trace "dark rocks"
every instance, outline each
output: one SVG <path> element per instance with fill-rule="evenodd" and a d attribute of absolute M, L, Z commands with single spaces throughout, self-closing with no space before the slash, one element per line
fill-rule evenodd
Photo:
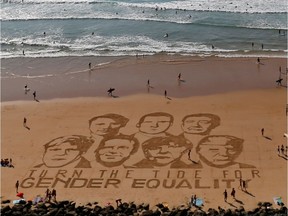
<path fill-rule="evenodd" d="M 9 200 L 1 200 L 3 201 L 0 203 L 5 204 L 12 202 Z"/>
<path fill-rule="evenodd" d="M 10 201 L 2 201 L 1 212 L 1 216 L 63 216 L 61 215 L 70 216 L 141 216 L 219 216 L 261 216 L 271 215 L 278 216 L 287 216 L 287 208 L 283 204 L 276 209 L 273 208 L 271 203 L 265 202 L 258 203 L 257 207 L 250 211 L 245 211 L 243 205 L 236 209 L 224 209 L 220 207 L 217 209 L 210 208 L 206 211 L 195 207 L 191 208 L 186 205 L 182 205 L 176 208 L 171 209 L 161 203 L 158 204 L 151 209 L 149 204 L 143 204 L 137 205 L 132 202 L 131 203 L 123 202 L 117 202 L 117 206 L 115 207 L 109 204 L 101 207 L 97 202 L 90 202 L 84 205 L 76 206 L 75 202 L 67 200 L 63 200 L 65 201 L 40 203 L 33 205 L 32 202 L 25 202 L 11 206 L 9 205 Z"/>

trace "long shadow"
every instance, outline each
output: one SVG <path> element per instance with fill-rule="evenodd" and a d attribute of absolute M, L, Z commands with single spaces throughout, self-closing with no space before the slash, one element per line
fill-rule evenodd
<path fill-rule="evenodd" d="M 284 156 L 280 155 L 277 155 L 280 157 L 286 160 L 288 160 L 288 158 Z"/>
<path fill-rule="evenodd" d="M 262 136 L 265 138 L 272 141 L 272 138 L 271 138 L 267 136 Z"/>
<path fill-rule="evenodd" d="M 242 190 L 243 192 L 253 197 L 256 197 L 254 195 L 246 190 Z"/>
<path fill-rule="evenodd" d="M 241 204 L 244 205 L 244 203 L 242 201 L 235 198 L 235 200 L 236 202 Z"/>
<path fill-rule="evenodd" d="M 236 206 L 231 203 L 226 201 L 226 203 L 233 207 L 237 208 L 237 206 Z"/>
<path fill-rule="evenodd" d="M 110 96 L 114 98 L 119 98 L 119 96 L 114 95 Z"/>
<path fill-rule="evenodd" d="M 147 90 L 149 94 L 150 90 L 150 88 L 153 89 L 155 88 L 152 86 L 147 86 Z"/>
<path fill-rule="evenodd" d="M 181 86 L 181 83 L 187 82 L 184 80 L 180 80 L 182 79 L 178 80 L 178 86 Z"/>
<path fill-rule="evenodd" d="M 29 130 L 31 129 L 27 126 L 23 126 L 27 129 Z"/>
<path fill-rule="evenodd" d="M 167 97 L 165 97 L 169 100 L 173 100 L 171 98 Z"/>

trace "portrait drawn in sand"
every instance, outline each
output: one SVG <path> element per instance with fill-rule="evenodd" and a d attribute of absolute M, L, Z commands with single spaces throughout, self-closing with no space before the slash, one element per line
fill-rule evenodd
<path fill-rule="evenodd" d="M 89 120 L 89 126 L 90 136 L 76 135 L 57 137 L 44 145 L 45 150 L 42 159 L 43 163 L 39 164 L 35 168 L 42 167 L 55 168 L 64 167 L 85 168 L 104 167 L 109 168 L 113 167 L 134 168 L 158 168 L 163 167 L 180 169 L 185 168 L 197 169 L 206 167 L 223 168 L 227 167 L 242 168 L 255 168 L 255 166 L 236 161 L 243 150 L 243 139 L 230 135 L 210 135 L 211 131 L 220 125 L 220 117 L 214 114 L 206 113 L 191 114 L 183 117 L 181 127 L 183 132 L 178 135 L 173 135 L 167 132 L 174 122 L 174 118 L 171 114 L 163 112 L 153 112 L 145 115 L 141 117 L 136 125 L 138 132 L 128 135 L 121 134 L 120 129 L 125 127 L 130 119 L 118 114 L 107 114 L 94 117 Z"/>

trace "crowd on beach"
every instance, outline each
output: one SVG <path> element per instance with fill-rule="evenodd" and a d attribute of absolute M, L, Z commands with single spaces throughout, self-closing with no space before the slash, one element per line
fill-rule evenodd
<path fill-rule="evenodd" d="M 1 167 L 7 167 L 14 168 L 14 166 L 12 162 L 12 161 L 11 157 L 10 159 L 6 158 L 7 159 L 1 159 Z"/>

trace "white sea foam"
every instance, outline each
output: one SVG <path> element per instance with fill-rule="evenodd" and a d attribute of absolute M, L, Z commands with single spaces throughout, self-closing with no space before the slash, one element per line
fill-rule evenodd
<path fill-rule="evenodd" d="M 191 55 L 195 54 L 204 55 L 224 53 L 228 55 L 235 52 L 250 54 L 251 41 L 259 44 L 265 43 L 265 52 L 278 53 L 283 53 L 287 46 L 283 34 L 288 34 L 284 31 L 278 34 L 278 29 L 287 30 L 286 9 L 286 0 L 192 0 L 172 0 L 155 0 L 151 1 L 129 0 L 22 0 L 1 0 L 1 15 L 2 23 L 1 43 L 2 47 L 0 57 L 4 58 L 24 56 L 21 51 L 25 48 L 25 56 L 30 57 L 84 56 L 114 56 L 142 54 L 149 55 L 161 52 L 172 53 L 179 53 L 183 55 Z M 169 31 L 169 38 L 161 37 Z M 210 48 L 212 43 L 216 45 L 214 49 Z M 91 31 L 96 33 L 91 35 Z M 43 35 L 44 30 L 47 34 Z"/>

